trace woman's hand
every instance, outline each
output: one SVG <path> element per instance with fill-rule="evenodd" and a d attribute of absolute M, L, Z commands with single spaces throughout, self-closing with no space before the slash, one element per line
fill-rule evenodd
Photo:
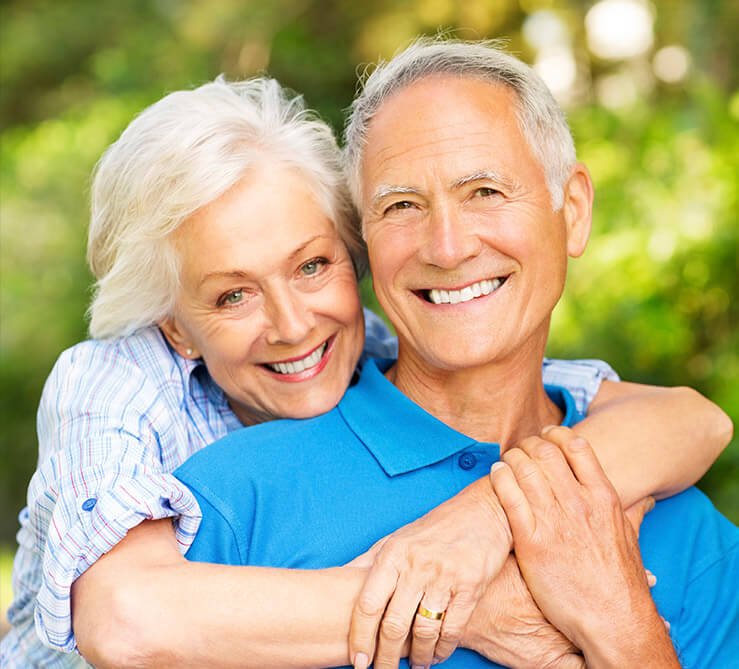
<path fill-rule="evenodd" d="M 511 549 L 511 535 L 503 512 L 486 476 L 416 521 L 388 536 L 351 564 L 361 566 L 375 559 L 353 612 L 350 637 L 350 657 L 357 669 L 364 669 L 374 660 L 375 669 L 395 669 L 410 640 L 410 666 L 428 666 L 436 660 L 444 660 L 454 651 L 480 598 L 500 570 Z M 433 619 L 417 613 L 419 605 L 431 612 L 445 612 L 443 619 Z"/>
<path fill-rule="evenodd" d="M 669 639 L 652 600 L 635 533 L 621 508 L 619 499 L 587 442 L 565 428 L 554 428 L 546 433 L 546 439 L 532 438 L 524 441 L 523 448 L 508 450 L 503 457 L 505 463 L 496 463 L 490 472 L 493 486 L 510 522 L 518 564 L 534 598 L 546 617 L 583 651 L 589 666 L 642 666 L 646 656 L 649 666 L 679 666 Z"/>

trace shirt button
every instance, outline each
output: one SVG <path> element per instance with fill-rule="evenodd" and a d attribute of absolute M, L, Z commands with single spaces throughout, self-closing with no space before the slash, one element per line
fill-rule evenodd
<path fill-rule="evenodd" d="M 97 499 L 95 498 L 89 498 L 82 503 L 82 509 L 85 511 L 91 511 L 97 503 Z"/>
<path fill-rule="evenodd" d="M 476 456 L 470 453 L 463 453 L 459 458 L 459 466 L 464 470 L 471 470 L 477 464 L 477 460 Z"/>

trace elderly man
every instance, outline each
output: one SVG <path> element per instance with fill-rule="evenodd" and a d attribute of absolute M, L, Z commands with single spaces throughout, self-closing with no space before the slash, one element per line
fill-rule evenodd
<path fill-rule="evenodd" d="M 376 294 L 399 335 L 398 360 L 371 361 L 334 411 L 306 422 L 278 421 L 234 434 L 199 453 L 178 470 L 178 475 L 195 493 L 205 516 L 188 559 L 278 567 L 321 568 L 344 563 L 377 539 L 420 516 L 470 484 L 493 465 L 491 476 L 475 485 L 489 516 L 511 522 L 489 538 L 491 562 L 500 568 L 512 546 L 524 578 L 542 612 L 581 652 L 592 667 L 680 667 L 673 645 L 687 667 L 729 667 L 739 656 L 739 532 L 695 489 L 658 504 L 641 526 L 641 553 L 616 496 L 587 443 L 562 428 L 549 429 L 544 439 L 521 440 L 552 425 L 570 426 L 580 418 L 567 391 L 542 386 L 540 371 L 552 311 L 563 290 L 568 257 L 582 254 L 590 232 L 592 185 L 586 168 L 577 162 L 563 115 L 540 80 L 523 63 L 484 44 L 421 41 L 373 73 L 353 107 L 347 131 L 349 177 L 368 247 Z M 497 602 L 483 596 L 448 666 L 468 667 L 528 664 L 480 643 L 475 631 Z M 436 642 L 449 601 L 449 592 L 410 593 L 417 624 Z M 373 650 L 354 640 L 349 657 L 357 666 L 365 666 Z M 651 596 L 641 559 L 658 579 Z M 331 602 L 295 602 L 295 607 L 331 606 Z M 672 644 L 659 614 L 671 621 Z M 395 638 L 400 655 L 405 634 Z M 366 623 L 360 610 L 354 626 Z"/>

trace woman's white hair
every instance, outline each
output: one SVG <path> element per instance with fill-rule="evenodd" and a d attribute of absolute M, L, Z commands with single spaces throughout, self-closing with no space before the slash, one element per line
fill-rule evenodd
<path fill-rule="evenodd" d="M 87 257 L 96 280 L 94 296 L 89 310 L 91 336 L 98 338 L 125 335 L 171 316 L 179 284 L 179 260 L 171 234 L 198 209 L 218 198 L 243 177 L 248 169 L 268 159 L 298 169 L 311 183 L 315 196 L 348 247 L 358 272 L 364 268 L 364 247 L 356 231 L 355 214 L 344 182 L 341 155 L 331 128 L 304 106 L 303 98 L 289 93 L 273 79 L 256 78 L 240 82 L 227 82 L 221 77 L 196 89 L 172 93 L 143 111 L 105 152 L 94 169 Z"/>
<path fill-rule="evenodd" d="M 356 206 L 361 210 L 361 165 L 363 152 L 366 145 L 368 128 L 375 115 L 386 100 L 400 90 L 427 76 L 446 75 L 477 78 L 503 84 L 517 93 L 517 116 L 523 133 L 544 170 L 554 210 L 560 209 L 563 203 L 563 188 L 569 178 L 572 167 L 576 160 L 575 148 L 564 113 L 541 78 L 526 64 L 498 48 L 500 43 L 492 40 L 470 42 L 441 37 L 423 37 L 418 39 L 388 62 L 380 62 L 362 84 L 362 89 L 351 106 L 344 133 L 346 169 L 349 188 Z"/>

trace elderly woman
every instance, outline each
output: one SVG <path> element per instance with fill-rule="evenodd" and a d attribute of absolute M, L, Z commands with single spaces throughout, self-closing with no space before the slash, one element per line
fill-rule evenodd
<path fill-rule="evenodd" d="M 39 459 L 21 521 L 13 575 L 15 598 L 8 615 L 13 628 L 2 644 L 2 657 L 9 667 L 85 665 L 75 650 L 99 665 L 203 666 L 236 665 L 311 665 L 324 638 L 346 646 L 346 631 L 326 628 L 311 601 L 332 590 L 336 574 L 188 563 L 182 558 L 198 527 L 201 513 L 191 493 L 170 474 L 191 455 L 234 429 L 280 417 L 309 418 L 335 407 L 365 356 L 393 357 L 396 345 L 378 318 L 361 309 L 356 280 L 366 262 L 341 174 L 340 154 L 330 129 L 270 79 L 228 84 L 220 79 L 195 90 L 171 94 L 138 116 L 102 158 L 94 176 L 88 258 L 98 283 L 90 311 L 92 339 L 63 352 L 45 386 L 39 411 Z M 626 505 L 652 494 L 669 494 L 694 482 L 707 468 L 726 443 L 723 413 L 692 391 L 648 388 L 600 380 L 615 378 L 604 363 L 548 361 L 544 367 L 545 381 L 568 387 L 589 417 L 576 429 L 591 440 Z M 455 517 L 455 530 L 470 522 L 464 505 L 444 507 L 440 517 Z M 449 523 L 437 526 L 441 542 Z"/>

